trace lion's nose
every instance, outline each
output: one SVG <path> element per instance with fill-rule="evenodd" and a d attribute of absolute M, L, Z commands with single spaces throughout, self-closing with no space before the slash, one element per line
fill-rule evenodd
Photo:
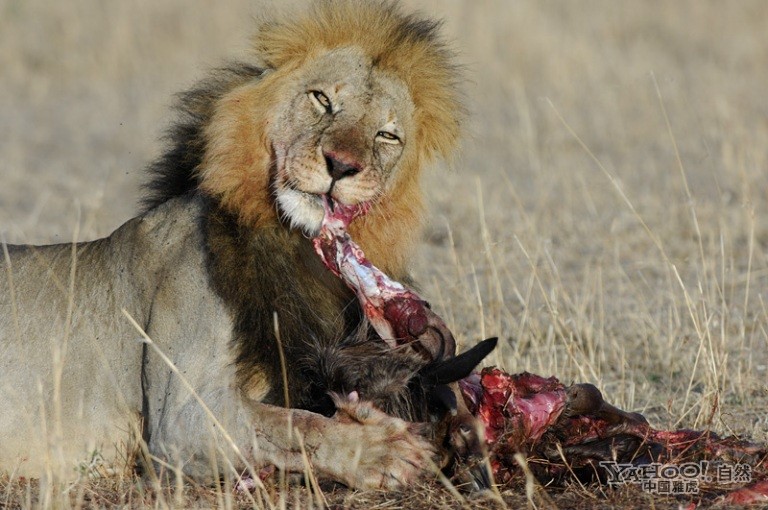
<path fill-rule="evenodd" d="M 353 176 L 360 173 L 361 169 L 355 164 L 344 162 L 336 158 L 330 154 L 324 154 L 327 166 L 327 170 L 329 174 L 335 182 L 344 178 Z"/>

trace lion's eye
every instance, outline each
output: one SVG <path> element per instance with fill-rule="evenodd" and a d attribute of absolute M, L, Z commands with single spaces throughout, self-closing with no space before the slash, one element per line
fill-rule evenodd
<path fill-rule="evenodd" d="M 401 142 L 400 138 L 396 135 L 390 132 L 384 131 L 379 131 L 376 136 L 376 138 L 385 143 L 396 144 L 402 143 Z"/>
<path fill-rule="evenodd" d="M 332 105 L 330 100 L 323 92 L 315 90 L 311 90 L 309 94 L 319 106 L 323 108 L 327 113 L 332 113 Z"/>

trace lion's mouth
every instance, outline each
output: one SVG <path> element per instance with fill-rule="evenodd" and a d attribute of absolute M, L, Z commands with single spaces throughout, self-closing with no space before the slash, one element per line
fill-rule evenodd
<path fill-rule="evenodd" d="M 322 193 L 319 194 L 317 193 L 305 191 L 301 189 L 293 182 L 287 180 L 282 184 L 282 188 L 296 193 L 304 197 L 308 200 L 315 202 L 319 207 L 323 207 Z"/>
<path fill-rule="evenodd" d="M 282 220 L 289 224 L 291 228 L 297 228 L 302 230 L 311 237 L 315 236 L 320 230 L 326 209 L 330 206 L 332 212 L 336 206 L 370 208 L 368 201 L 363 201 L 356 204 L 349 204 L 344 200 L 340 199 L 334 185 L 337 181 L 332 181 L 326 190 L 320 191 L 315 190 L 309 191 L 303 189 L 297 181 L 288 177 L 286 169 L 278 167 L 273 186 L 273 192 L 279 214 Z"/>
<path fill-rule="evenodd" d="M 333 185 L 336 181 L 332 182 L 329 190 L 323 193 L 310 192 L 302 190 L 294 183 L 288 181 L 283 184 L 283 188 L 291 193 L 295 194 L 300 197 L 308 203 L 308 205 L 315 206 L 325 214 L 327 208 L 332 214 L 338 204 L 346 210 L 355 208 L 368 211 L 370 204 L 364 202 L 356 205 L 349 204 L 345 204 L 333 195 Z"/>

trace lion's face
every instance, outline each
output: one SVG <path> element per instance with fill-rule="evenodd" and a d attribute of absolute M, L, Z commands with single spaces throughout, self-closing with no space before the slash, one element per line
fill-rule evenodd
<path fill-rule="evenodd" d="M 398 174 L 398 163 L 402 158 L 412 131 L 413 103 L 406 86 L 401 80 L 373 66 L 372 60 L 357 48 L 348 47 L 330 51 L 306 63 L 297 70 L 283 92 L 286 100 L 282 101 L 268 129 L 268 136 L 275 158 L 275 173 L 272 177 L 273 189 L 280 213 L 294 226 L 314 235 L 319 228 L 324 211 L 319 195 L 330 194 L 333 199 L 345 204 L 373 202 L 386 193 Z"/>

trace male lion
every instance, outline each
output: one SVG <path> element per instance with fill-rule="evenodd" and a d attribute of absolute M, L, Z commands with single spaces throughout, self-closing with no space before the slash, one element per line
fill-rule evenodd
<path fill-rule="evenodd" d="M 422 166 L 452 151 L 459 134 L 460 102 L 456 88 L 456 70 L 433 21 L 405 15 L 389 1 L 321 1 L 300 16 L 277 18 L 262 24 L 254 40 L 255 62 L 230 66 L 182 96 L 181 119 L 171 133 L 169 150 L 153 165 L 146 210 L 104 239 L 75 245 L 7 246 L 0 274 L 0 469 L 35 477 L 47 472 L 66 473 L 98 452 L 106 466 L 119 466 L 137 440 L 160 468 L 180 468 L 188 475 L 203 480 L 232 469 L 271 464 L 294 471 L 304 469 L 303 449 L 317 474 L 356 487 L 394 487 L 413 480 L 426 469 L 432 446 L 412 424 L 377 409 L 423 420 L 409 399 L 409 379 L 426 361 L 414 348 L 391 354 L 370 329 L 352 292 L 320 264 L 308 237 L 317 231 L 323 216 L 322 194 L 344 204 L 371 203 L 373 208 L 349 228 L 372 262 L 396 279 L 407 279 L 407 265 L 422 213 L 419 179 Z M 155 345 L 145 342 L 127 316 L 135 320 Z M 355 394 L 329 401 L 328 389 Z M 384 355 L 401 360 L 393 365 L 381 364 Z M 393 371 L 407 374 L 402 378 L 382 376 Z M 178 372 L 158 354 L 166 354 Z"/>

